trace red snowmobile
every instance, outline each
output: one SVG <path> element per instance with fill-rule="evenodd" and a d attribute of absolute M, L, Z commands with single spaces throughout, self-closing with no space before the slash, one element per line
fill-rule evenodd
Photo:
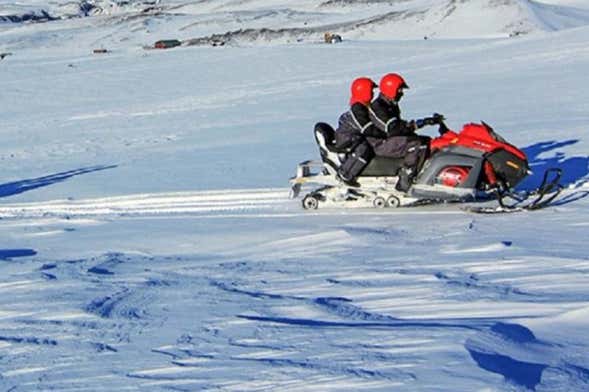
<path fill-rule="evenodd" d="M 395 190 L 399 170 L 403 163 L 403 159 L 374 158 L 357 178 L 358 187 L 351 187 L 338 180 L 337 169 L 349 151 L 336 149 L 334 144 L 335 133 L 332 127 L 325 123 L 317 123 L 314 131 L 322 161 L 305 161 L 298 165 L 297 175 L 290 180 L 292 186 L 291 197 L 297 198 L 303 186 L 311 184 L 319 185 L 303 197 L 302 204 L 304 209 L 315 209 L 322 205 L 360 207 L 372 206 L 377 208 L 419 205 L 440 202 L 462 202 L 485 201 L 495 198 L 499 201 L 499 207 L 471 207 L 472 212 L 493 212 L 538 209 L 546 206 L 558 196 L 563 187 L 559 184 L 561 169 L 547 169 L 540 187 L 532 191 L 515 193 L 514 188 L 531 173 L 525 153 L 505 140 L 487 124 L 466 124 L 458 134 L 451 130 L 442 122 L 439 130 L 440 136 L 431 140 L 429 154 L 409 190 L 405 193 Z M 506 203 L 507 198 L 514 201 L 510 204 Z"/>

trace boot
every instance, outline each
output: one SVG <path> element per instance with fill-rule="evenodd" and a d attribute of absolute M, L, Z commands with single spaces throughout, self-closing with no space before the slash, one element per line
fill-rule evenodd
<path fill-rule="evenodd" d="M 398 180 L 395 187 L 396 190 L 404 193 L 408 191 L 411 186 L 413 182 L 414 176 L 414 171 L 410 168 L 402 168 L 398 174 Z"/>
<path fill-rule="evenodd" d="M 338 180 L 342 182 L 344 184 L 350 187 L 360 187 L 360 184 L 353 178 L 347 178 L 339 169 L 337 175 Z"/>

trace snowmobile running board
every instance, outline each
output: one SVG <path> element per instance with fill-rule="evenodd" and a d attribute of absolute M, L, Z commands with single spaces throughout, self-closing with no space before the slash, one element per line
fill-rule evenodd
<path fill-rule="evenodd" d="M 489 214 L 525 211 L 532 211 L 541 209 L 549 206 L 558 196 L 564 188 L 560 183 L 562 175 L 562 169 L 558 168 L 551 168 L 545 171 L 541 185 L 533 191 L 528 191 L 517 194 L 510 191 L 497 191 L 496 194 L 499 206 L 495 207 L 468 207 L 464 210 L 475 213 Z M 511 204 L 505 204 L 506 197 L 516 201 Z M 527 201 L 531 198 L 535 198 L 531 201 Z M 551 175 L 554 176 L 549 180 Z"/>

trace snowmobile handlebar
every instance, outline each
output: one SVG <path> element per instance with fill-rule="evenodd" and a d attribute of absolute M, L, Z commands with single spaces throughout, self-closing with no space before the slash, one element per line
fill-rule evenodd
<path fill-rule="evenodd" d="M 439 122 L 439 126 L 438 131 L 440 135 L 441 136 L 442 136 L 450 130 L 447 126 L 443 120 Z"/>

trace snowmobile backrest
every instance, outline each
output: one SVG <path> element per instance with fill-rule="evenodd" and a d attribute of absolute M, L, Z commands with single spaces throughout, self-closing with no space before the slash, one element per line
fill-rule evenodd
<path fill-rule="evenodd" d="M 317 142 L 319 146 L 330 150 L 335 148 L 335 132 L 333 128 L 329 124 L 320 122 L 315 125 L 315 137 Z"/>
<path fill-rule="evenodd" d="M 321 157 L 323 162 L 335 168 L 341 164 L 341 159 L 340 154 L 343 154 L 335 146 L 335 131 L 329 124 L 320 122 L 315 125 L 314 132 L 315 138 L 320 150 Z"/>

